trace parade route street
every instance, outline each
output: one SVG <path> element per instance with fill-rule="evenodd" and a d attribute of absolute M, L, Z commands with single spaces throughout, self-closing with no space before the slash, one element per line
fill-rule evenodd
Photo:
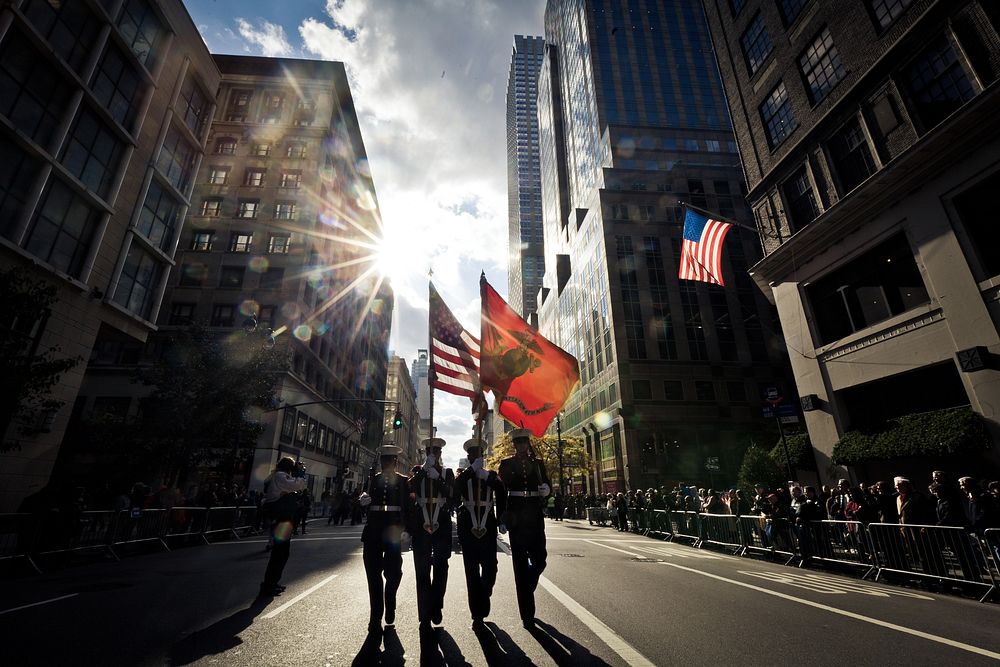
<path fill-rule="evenodd" d="M 842 661 L 863 665 L 996 664 L 1000 657 L 1000 606 L 744 558 L 587 525 L 586 520 L 547 524 L 549 563 L 536 594 L 538 627 L 529 633 L 518 620 L 511 564 L 505 543 L 499 544 L 499 573 L 486 633 L 471 630 L 461 554 L 451 556 L 443 625 L 421 643 L 417 622 L 412 556 L 405 554 L 395 630 L 387 631 L 379 649 L 367 634 L 368 606 L 358 526 L 320 527 L 295 540 L 282 583 L 289 587 L 279 598 L 254 600 L 267 558 L 261 537 L 71 567 L 5 582 L 0 611 L 5 665 L 312 665 L 321 667 L 353 664 L 542 665 L 718 665 L 830 664 Z"/>

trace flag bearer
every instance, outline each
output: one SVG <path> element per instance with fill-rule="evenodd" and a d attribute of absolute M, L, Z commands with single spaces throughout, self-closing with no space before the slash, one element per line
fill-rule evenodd
<path fill-rule="evenodd" d="M 363 561 L 365 567 L 370 601 L 369 632 L 381 632 L 383 612 L 386 626 L 392 626 L 395 622 L 396 596 L 402 575 L 402 543 L 408 543 L 410 538 L 405 529 L 405 513 L 408 507 L 408 478 L 396 472 L 396 466 L 401 449 L 396 445 L 386 444 L 379 448 L 379 462 L 382 472 L 370 478 L 368 488 L 359 498 L 360 504 L 368 508 L 368 519 L 362 533 Z"/>
<path fill-rule="evenodd" d="M 459 541 L 461 545 L 473 628 L 478 630 L 484 627 L 484 619 L 490 613 L 490 601 L 497 574 L 497 540 L 498 525 L 494 508 L 498 499 L 505 497 L 505 488 L 495 472 L 485 469 L 482 445 L 480 439 L 469 439 L 463 445 L 471 465 L 456 478 L 454 500 L 458 509 L 457 526 Z"/>
<path fill-rule="evenodd" d="M 443 618 L 443 606 L 448 574 L 448 561 L 451 555 L 452 543 L 452 526 L 450 506 L 455 480 L 453 470 L 442 467 L 441 454 L 445 441 L 437 437 L 423 440 L 426 457 L 424 464 L 415 466 L 408 484 L 412 506 L 411 515 L 411 529 L 413 536 L 413 552 L 417 592 L 418 616 L 421 631 L 429 630 L 431 623 L 441 625 Z"/>
<path fill-rule="evenodd" d="M 516 455 L 505 459 L 500 464 L 498 474 L 507 491 L 506 503 L 500 503 L 501 521 L 510 532 L 510 542 L 519 611 L 524 628 L 534 628 L 535 614 L 534 592 L 539 579 L 546 565 L 546 552 L 543 510 L 545 499 L 552 491 L 543 462 L 534 456 L 530 443 L 530 432 L 526 429 L 514 429 L 511 433 Z"/>

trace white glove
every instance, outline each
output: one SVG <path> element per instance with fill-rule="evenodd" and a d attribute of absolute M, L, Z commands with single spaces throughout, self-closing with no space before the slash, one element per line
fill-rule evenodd
<path fill-rule="evenodd" d="M 359 501 L 362 507 L 368 507 L 372 502 L 372 498 L 365 492 L 359 497 Z"/>
<path fill-rule="evenodd" d="M 551 489 L 548 484 L 543 483 L 539 487 L 539 491 L 542 495 L 542 497 L 546 497 L 550 495 Z"/>
<path fill-rule="evenodd" d="M 501 534 L 506 534 L 507 532 L 507 528 L 505 524 L 503 523 L 499 523 L 498 526 L 498 532 Z"/>
<path fill-rule="evenodd" d="M 404 530 L 401 534 L 400 547 L 402 551 L 409 551 L 411 544 L 411 537 L 409 533 Z"/>
<path fill-rule="evenodd" d="M 488 479 L 489 471 L 485 469 L 484 460 L 481 456 L 472 463 L 472 467 L 475 473 L 479 479 L 484 480 Z"/>
<path fill-rule="evenodd" d="M 435 467 L 431 466 L 427 466 L 425 465 L 423 469 L 429 479 L 436 480 L 440 478 L 440 474 Z"/>

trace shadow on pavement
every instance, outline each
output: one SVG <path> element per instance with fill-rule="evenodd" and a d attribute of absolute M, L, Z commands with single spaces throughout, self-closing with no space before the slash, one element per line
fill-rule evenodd
<path fill-rule="evenodd" d="M 219 621 L 208 627 L 193 633 L 172 646 L 169 655 L 169 665 L 188 665 L 206 656 L 220 654 L 242 644 L 242 639 L 237 635 L 253 623 L 254 619 L 266 608 L 273 598 L 257 597 L 249 606 Z"/>
<path fill-rule="evenodd" d="M 532 635 L 560 667 L 582 665 L 606 666 L 611 667 L 605 661 L 591 654 L 589 650 L 560 632 L 550 625 L 536 619 L 536 626 L 529 631 Z"/>
<path fill-rule="evenodd" d="M 382 633 L 369 631 L 358 653 L 351 663 L 353 667 L 360 667 L 370 665 L 388 664 L 382 662 L 381 644 L 382 640 Z M 391 631 L 395 637 L 395 631 L 390 629 L 385 631 L 387 634 Z M 396 642 L 398 645 L 398 637 L 396 637 Z M 387 643 L 390 641 L 387 636 Z"/>
<path fill-rule="evenodd" d="M 502 630 L 495 623 L 491 622 L 482 627 L 473 629 L 482 649 L 487 662 L 490 667 L 502 665 L 528 665 L 533 664 L 517 644 Z"/>
<path fill-rule="evenodd" d="M 449 633 L 441 627 L 420 631 L 420 657 L 419 664 L 423 667 L 471 667 L 471 663 L 467 661 L 456 643 Z"/>

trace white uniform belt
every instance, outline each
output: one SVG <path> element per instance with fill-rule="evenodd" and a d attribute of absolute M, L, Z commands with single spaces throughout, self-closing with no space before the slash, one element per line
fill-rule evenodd
<path fill-rule="evenodd" d="M 480 507 L 485 507 L 493 504 L 492 502 L 482 501 L 463 501 L 465 502 L 462 504 Z"/>
<path fill-rule="evenodd" d="M 368 511 L 384 512 L 388 512 L 401 511 L 401 506 L 383 505 L 376 506 L 369 506 Z"/>
<path fill-rule="evenodd" d="M 542 493 L 539 491 L 510 491 L 507 496 L 516 497 L 541 497 Z"/>

